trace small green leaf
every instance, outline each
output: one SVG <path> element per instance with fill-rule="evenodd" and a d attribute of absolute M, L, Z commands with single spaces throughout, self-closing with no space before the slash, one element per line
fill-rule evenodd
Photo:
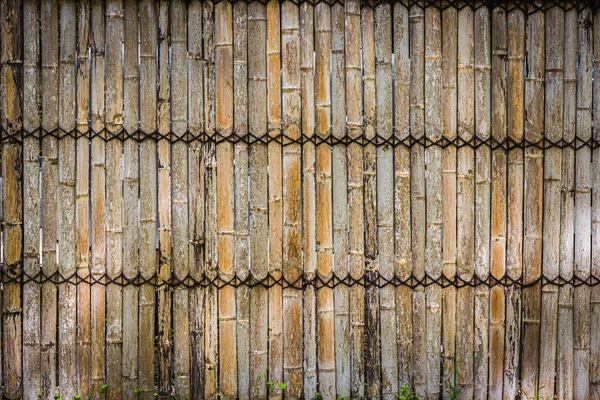
<path fill-rule="evenodd" d="M 278 388 L 279 386 L 279 389 L 285 390 L 287 387 L 287 383 L 282 383 L 284 382 L 280 383 L 279 382 Z"/>

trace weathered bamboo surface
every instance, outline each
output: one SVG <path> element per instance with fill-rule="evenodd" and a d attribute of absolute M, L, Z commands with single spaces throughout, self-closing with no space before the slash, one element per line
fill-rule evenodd
<path fill-rule="evenodd" d="M 338 1 L 84 0 L 0 0 L 1 262 L 0 397 L 8 399 L 168 399 L 416 399 L 489 399 L 542 398 L 600 400 L 600 13 L 588 3 L 501 2 Z"/>

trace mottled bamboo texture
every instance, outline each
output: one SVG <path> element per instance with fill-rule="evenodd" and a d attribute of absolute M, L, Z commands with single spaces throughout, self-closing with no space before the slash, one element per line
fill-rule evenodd
<path fill-rule="evenodd" d="M 6 139 L 2 141 L 0 197 L 2 270 L 0 338 L 0 397 L 8 399 L 169 399 L 393 399 L 407 389 L 426 399 L 533 399 L 600 399 L 600 286 L 590 286 L 600 274 L 600 150 L 588 141 L 600 139 L 600 14 L 588 7 L 545 7 L 543 1 L 498 8 L 460 6 L 436 7 L 395 1 L 366 6 L 359 0 L 337 2 L 166 0 L 0 0 L 0 122 Z M 540 278 L 581 282 L 557 285 L 540 282 Z M 486 285 L 507 275 L 515 284 Z M 563 144 L 547 148 L 529 145 L 543 141 Z M 30 134 L 21 141 L 10 137 L 24 130 Z M 446 284 L 415 284 L 444 278 Z M 116 134 L 144 133 L 105 141 Z M 223 285 L 247 280 L 264 284 Z M 25 279 L 40 274 L 54 279 Z"/>

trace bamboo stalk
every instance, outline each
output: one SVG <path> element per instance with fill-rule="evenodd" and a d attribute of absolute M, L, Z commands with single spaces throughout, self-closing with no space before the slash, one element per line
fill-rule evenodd
<path fill-rule="evenodd" d="M 122 219 L 123 207 L 123 176 L 122 165 L 123 143 L 119 140 L 111 140 L 106 145 L 106 229 L 107 275 L 112 278 L 119 276 L 123 271 L 123 223 Z M 121 0 L 112 0 L 106 4 L 106 119 L 107 135 L 115 135 L 123 126 L 123 113 L 122 54 L 123 26 L 123 6 Z M 116 284 L 108 284 L 106 290 L 107 311 L 106 332 L 107 382 L 111 382 L 111 390 L 105 392 L 108 399 L 116 399 L 121 397 L 122 391 L 122 347 L 123 337 L 122 288 Z"/>
<path fill-rule="evenodd" d="M 588 278 L 590 273 L 591 243 L 591 214 L 591 178 L 590 174 L 591 152 L 590 147 L 585 146 L 576 150 L 575 155 L 575 235 L 574 240 L 575 262 L 575 275 L 580 279 L 584 280 Z M 576 134 L 578 139 L 585 141 L 591 138 L 592 123 L 591 119 L 592 93 L 592 64 L 593 56 L 592 17 L 590 8 L 585 8 L 579 12 L 578 27 L 578 46 L 577 91 Z M 585 399 L 590 397 L 589 386 L 590 330 L 590 288 L 586 284 L 574 288 L 574 395 L 573 399 Z"/>
<path fill-rule="evenodd" d="M 249 227 L 250 241 L 250 273 L 258 280 L 263 279 L 268 273 L 269 238 L 268 205 L 267 146 L 262 143 L 252 143 L 249 150 L 249 185 L 250 223 Z M 267 34 L 266 7 L 258 2 L 254 2 L 248 5 L 248 70 L 249 77 L 248 90 L 249 132 L 259 136 L 267 133 L 267 116 L 264 111 L 267 107 L 267 63 L 266 44 Z M 263 398 L 267 396 L 268 334 L 269 315 L 268 290 L 261 285 L 250 288 L 250 398 Z"/>
<path fill-rule="evenodd" d="M 232 17 L 232 4 L 225 2 L 215 5 L 216 34 L 215 53 L 217 66 L 216 79 L 216 131 L 225 138 L 231 134 L 233 126 L 233 46 Z M 217 145 L 217 169 L 218 173 L 217 188 L 218 209 L 217 213 L 218 255 L 219 275 L 228 281 L 234 275 L 235 269 L 234 236 L 234 194 L 230 189 L 234 186 L 233 144 L 229 142 L 222 142 Z M 219 332 L 220 392 L 227 398 L 237 398 L 236 328 L 236 304 L 235 287 L 227 286 L 219 289 Z"/>
<path fill-rule="evenodd" d="M 139 212 L 139 272 L 143 278 L 148 279 L 156 273 L 157 265 L 156 238 L 157 198 L 157 169 L 156 141 L 152 139 L 147 139 L 139 144 L 140 149 L 139 162 L 140 166 L 139 181 L 139 196 L 146 201 L 140 201 Z M 152 132 L 156 129 L 157 81 L 156 59 L 157 33 L 155 20 L 156 16 L 156 6 L 154 2 L 146 0 L 139 3 L 139 30 L 140 42 L 139 46 L 140 58 L 139 72 L 140 110 L 140 128 L 146 132 Z M 147 282 L 139 287 L 139 334 L 138 343 L 140 399 L 151 399 L 154 392 L 154 347 L 155 325 L 155 288 Z"/>
<path fill-rule="evenodd" d="M 326 280 L 330 278 L 333 272 L 332 194 L 331 172 L 331 148 L 327 143 L 317 145 L 316 152 L 315 178 L 316 184 L 316 231 L 317 271 L 319 278 Z M 315 78 L 316 134 L 320 137 L 325 137 L 331 133 L 331 95 L 330 91 L 331 81 L 330 73 L 331 65 L 331 7 L 323 2 L 315 6 L 315 52 L 316 74 Z M 317 327 L 316 334 L 319 338 L 317 345 L 317 357 L 319 392 L 326 398 L 333 398 L 335 394 L 335 334 L 333 292 L 331 288 L 324 287 L 317 290 L 316 297 Z M 284 165 L 287 150 L 284 148 Z"/>
<path fill-rule="evenodd" d="M 124 142 L 123 227 L 123 249 L 124 253 L 123 268 L 124 276 L 129 279 L 135 279 L 139 271 L 138 244 L 138 199 L 139 187 L 138 170 L 139 166 L 138 153 L 138 143 L 133 139 L 129 139 Z M 135 132 L 138 128 L 139 113 L 138 106 L 138 6 L 136 1 L 130 0 L 125 0 L 124 6 L 124 128 L 129 132 Z M 139 387 L 138 380 L 138 335 L 139 321 L 138 317 L 139 291 L 137 287 L 132 285 L 128 285 L 123 288 L 123 395 L 131 395 Z"/>
<path fill-rule="evenodd" d="M 563 114 L 564 28 L 564 10 L 555 7 L 547 12 L 545 28 L 546 42 L 546 64 L 545 69 L 546 79 L 545 118 L 545 134 L 547 139 L 555 142 L 561 140 L 564 123 Z M 562 150 L 558 148 L 550 148 L 545 151 L 544 171 L 543 250 L 543 274 L 551 279 L 555 279 L 559 276 L 561 243 L 560 242 L 561 222 L 560 218 L 561 206 L 560 202 Z M 542 396 L 554 397 L 554 389 L 557 347 L 558 287 L 551 285 L 542 287 L 541 341 L 540 352 L 539 379 L 538 385 Z"/>
<path fill-rule="evenodd" d="M 296 143 L 289 143 L 284 142 L 282 168 L 283 255 L 282 264 L 283 275 L 288 282 L 296 282 L 302 275 L 301 223 L 301 154 L 300 145 Z M 289 0 L 281 5 L 281 31 L 282 65 L 281 70 L 282 84 L 282 126 L 284 135 L 293 140 L 300 139 L 301 109 L 299 18 L 299 7 Z M 302 321 L 301 317 L 302 299 L 301 290 L 293 287 L 283 288 L 283 345 L 285 350 L 283 354 L 283 382 L 287 383 L 284 396 L 294 399 L 301 398 L 303 391 L 302 364 Z M 323 251 L 330 252 L 331 248 L 324 239 Z M 327 306 L 322 309 L 327 312 L 331 311 L 330 302 L 327 302 Z M 329 264 L 329 253 L 326 253 L 324 262 Z M 317 235 L 317 257 L 319 257 L 319 239 Z M 325 355 L 324 360 L 329 360 L 334 355 Z M 321 390 L 327 390 L 328 383 Z M 316 219 L 318 224 L 319 217 L 317 213 Z M 332 368 L 324 364 L 324 368 Z M 320 351 L 317 357 L 322 357 Z M 328 230 L 326 224 L 323 229 Z"/>
<path fill-rule="evenodd" d="M 308 138 L 313 138 L 315 131 L 315 74 L 314 65 L 315 55 L 314 8 L 312 4 L 305 2 L 300 6 L 300 56 L 302 103 L 302 133 Z M 317 269 L 316 218 L 315 143 L 309 142 L 303 144 L 302 151 L 303 168 L 302 172 L 303 184 L 303 227 L 304 245 L 303 271 L 305 276 L 314 278 Z M 317 392 L 317 343 L 316 328 L 317 324 L 315 287 L 311 285 L 306 287 L 303 293 L 304 357 L 303 367 L 304 371 L 304 398 L 314 398 Z"/>
<path fill-rule="evenodd" d="M 42 129 L 51 131 L 57 128 L 58 119 L 58 6 L 56 1 L 44 0 L 41 6 L 41 31 L 42 95 Z M 41 196 L 42 228 L 42 270 L 45 276 L 56 274 L 57 212 L 57 186 L 58 142 L 55 137 L 48 136 L 42 139 L 42 185 L 44 189 Z M 53 395 L 56 387 L 56 341 L 57 319 L 57 293 L 56 286 L 51 282 L 43 282 L 42 287 L 42 303 L 44 310 L 41 317 L 41 379 L 42 383 L 41 392 L 45 395 Z"/>
<path fill-rule="evenodd" d="M 40 272 L 40 173 L 40 140 L 34 136 L 24 140 L 23 145 L 23 265 L 23 272 L 33 277 Z M 23 128 L 32 132 L 40 128 L 40 98 L 41 94 L 40 79 L 40 32 L 38 20 L 40 16 L 39 3 L 35 0 L 28 0 L 23 3 L 23 60 L 24 64 L 23 79 Z M 41 284 L 34 282 L 28 282 L 23 285 L 23 298 L 27 300 L 23 309 L 23 397 L 28 398 L 35 398 L 41 388 L 41 319 L 42 315 L 41 300 Z"/>
<path fill-rule="evenodd" d="M 410 148 L 411 224 L 411 259 L 412 275 L 418 279 L 422 279 L 425 274 L 425 261 L 426 219 L 425 188 L 425 150 L 423 145 L 417 144 Z M 425 136 L 424 127 L 424 66 L 425 48 L 424 13 L 423 9 L 417 6 L 411 6 L 409 10 L 410 66 L 410 87 L 409 91 L 410 127 L 410 132 L 417 140 Z M 427 349 L 426 332 L 426 299 L 423 287 L 416 287 L 412 293 L 412 324 L 413 344 L 412 355 L 413 383 L 415 392 L 420 396 L 425 396 L 427 389 L 427 370 L 426 353 Z"/>
<path fill-rule="evenodd" d="M 506 271 L 506 215 L 507 195 L 506 191 L 507 183 L 507 155 L 505 149 L 494 149 L 492 153 L 491 201 L 492 215 L 491 224 L 490 271 L 492 276 L 497 279 L 501 279 Z M 501 142 L 506 139 L 506 97 L 507 93 L 506 86 L 507 25 L 505 9 L 495 8 L 492 12 L 492 105 L 491 132 L 493 139 Z M 489 394 L 497 398 L 502 397 L 504 366 L 505 320 L 505 289 L 501 286 L 493 286 L 490 291 L 489 373 Z"/>
<path fill-rule="evenodd" d="M 411 230 L 410 207 L 410 148 L 402 144 L 396 146 L 394 150 L 394 178 L 395 258 L 394 263 L 396 276 L 404 280 L 408 279 L 411 273 Z M 394 52 L 396 56 L 394 66 L 395 83 L 394 88 L 394 98 L 397 105 L 394 109 L 395 129 L 395 138 L 403 140 L 409 136 L 410 124 L 409 120 L 410 114 L 410 58 L 409 50 L 410 40 L 409 35 L 410 31 L 409 12 L 408 8 L 399 3 L 394 5 Z M 412 291 L 408 286 L 398 286 L 396 290 L 396 309 L 398 353 L 399 386 L 407 385 L 412 386 Z"/>
<path fill-rule="evenodd" d="M 345 82 L 347 91 L 346 102 L 348 134 L 352 138 L 359 138 L 362 134 L 361 62 L 360 45 L 361 38 L 360 23 L 361 14 L 358 0 L 350 0 L 345 3 L 345 20 L 346 78 Z M 348 211 L 349 215 L 348 252 L 350 274 L 354 278 L 362 277 L 364 272 L 363 189 L 363 148 L 357 143 L 351 143 L 348 147 Z M 364 286 L 355 285 L 350 288 L 350 338 L 351 342 L 350 365 L 350 398 L 363 398 L 365 389 L 364 380 Z"/>
<path fill-rule="evenodd" d="M 234 115 L 234 132 L 241 136 L 247 135 L 248 129 L 248 5 L 242 2 L 234 4 L 233 15 L 234 26 L 233 51 Z M 237 142 L 234 149 L 235 164 L 235 270 L 237 275 L 244 279 L 249 276 L 249 236 L 248 147 L 245 142 Z M 250 399 L 250 358 L 249 347 L 250 305 L 249 301 L 250 288 L 244 285 L 237 288 L 236 294 L 237 298 L 236 303 L 237 326 L 238 398 L 243 399 Z"/>
<path fill-rule="evenodd" d="M 0 23 L 2 35 L 1 48 L 1 75 L 2 80 L 1 93 L 2 126 L 8 128 L 8 133 L 16 133 L 23 127 L 23 53 L 22 20 L 23 5 L 21 1 L 7 1 L 0 2 L 0 10 L 4 16 Z M 22 271 L 23 251 L 23 185 L 21 178 L 23 159 L 22 145 L 13 141 L 2 143 L 2 213 L 3 235 L 3 273 L 11 277 L 20 275 Z M 21 284 L 17 281 L 3 285 L 2 310 L 3 339 L 2 354 L 3 397 L 16 398 L 21 396 L 23 375 L 22 366 L 22 334 L 23 306 L 21 298 Z"/>
<path fill-rule="evenodd" d="M 90 185 L 90 139 L 82 137 L 77 140 L 76 157 L 76 187 L 75 191 L 76 201 L 77 251 L 77 274 L 80 279 L 90 279 L 90 221 L 89 217 Z M 89 133 L 90 101 L 90 92 L 89 88 L 90 80 L 89 48 L 90 40 L 90 1 L 81 1 L 77 11 L 77 107 L 76 126 L 79 131 Z M 91 322 L 90 285 L 81 281 L 76 288 L 77 304 L 77 393 L 91 395 Z"/>
<path fill-rule="evenodd" d="M 442 11 L 442 99 L 443 137 L 448 140 L 455 140 L 457 133 L 457 50 L 457 10 L 453 8 Z M 457 148 L 452 145 L 443 149 L 442 158 L 443 229 L 442 256 L 443 273 L 446 278 L 452 280 L 456 278 L 457 257 L 456 253 L 457 243 L 457 164 Z M 443 291 L 442 343 L 443 347 L 442 360 L 442 383 L 453 382 L 456 339 L 456 287 L 448 286 Z M 443 399 L 450 398 L 448 391 L 443 390 Z"/>
<path fill-rule="evenodd" d="M 524 13 L 518 9 L 509 12 L 507 21 L 508 43 L 508 79 L 507 89 L 508 93 L 507 105 L 508 111 L 508 137 L 519 144 L 523 139 L 524 107 L 524 79 L 523 75 L 524 67 L 525 24 Z M 507 212 L 507 258 L 506 265 L 508 277 L 515 279 L 520 277 L 522 272 L 523 197 L 523 149 L 516 148 L 509 151 L 508 155 Z M 504 398 L 516 398 L 518 390 L 518 374 L 520 363 L 519 357 L 520 337 L 521 289 L 513 286 L 506 290 L 506 309 L 504 394 Z"/>
<path fill-rule="evenodd" d="M 484 6 L 475 10 L 474 21 L 474 54 L 475 116 L 475 131 L 478 137 L 483 140 L 489 140 L 491 132 L 491 27 L 489 10 Z M 491 210 L 490 206 L 491 176 L 491 149 L 486 146 L 476 148 L 475 155 L 476 160 L 475 173 L 475 271 L 480 278 L 485 279 L 489 277 L 490 269 L 490 226 Z M 481 285 L 474 290 L 474 326 L 475 330 L 474 345 L 474 394 L 476 399 L 486 399 L 488 391 L 489 312 L 489 297 L 490 291 L 488 287 Z"/>
<path fill-rule="evenodd" d="M 347 146 L 337 145 L 332 148 L 332 178 L 334 271 L 337 276 L 344 277 L 349 275 L 348 252 L 348 211 Z M 332 50 L 331 60 L 332 64 L 331 90 L 332 114 L 332 135 L 339 139 L 343 139 L 346 133 L 346 104 L 345 81 L 345 33 L 344 8 L 342 4 L 336 3 L 331 6 Z M 349 288 L 344 285 L 338 285 L 334 290 L 335 330 L 334 344 L 335 348 L 336 382 L 336 397 L 350 398 L 350 333 Z"/>
<path fill-rule="evenodd" d="M 556 381 L 556 393 L 559 398 L 573 398 L 574 349 L 573 334 L 573 286 L 567 285 L 559 288 L 557 362 Z M 574 262 L 574 188 L 575 182 L 574 173 L 575 151 L 572 147 L 563 149 L 562 172 L 561 199 L 560 269 L 558 274 L 565 279 L 573 278 Z M 565 15 L 564 75 L 563 94 L 564 101 L 563 116 L 563 140 L 570 141 L 574 140 L 576 132 L 576 81 L 577 59 L 577 22 L 578 14 L 577 10 L 569 10 Z"/>
<path fill-rule="evenodd" d="M 106 248 L 105 183 L 106 179 L 105 162 L 105 144 L 101 137 L 97 136 L 92 139 L 90 155 L 91 161 L 91 199 L 91 273 L 93 278 L 100 279 L 106 272 Z M 95 132 L 104 133 L 105 121 L 104 92 L 105 74 L 105 47 L 104 2 L 94 1 L 91 7 L 91 53 L 92 57 L 91 74 L 91 129 Z M 101 387 L 105 381 L 105 368 L 106 364 L 105 349 L 105 309 L 106 293 L 104 285 L 92 285 L 91 290 L 91 343 L 92 365 L 91 370 L 92 398 L 105 398 L 101 391 Z M 43 226 L 43 233 L 47 228 Z"/>

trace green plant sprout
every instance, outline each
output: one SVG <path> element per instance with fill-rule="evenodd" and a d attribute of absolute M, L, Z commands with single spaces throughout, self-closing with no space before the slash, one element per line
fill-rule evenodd
<path fill-rule="evenodd" d="M 396 399 L 401 400 L 418 400 L 420 397 L 411 389 L 410 385 L 405 384 L 401 386 L 400 391 L 400 392 L 395 395 Z"/>

